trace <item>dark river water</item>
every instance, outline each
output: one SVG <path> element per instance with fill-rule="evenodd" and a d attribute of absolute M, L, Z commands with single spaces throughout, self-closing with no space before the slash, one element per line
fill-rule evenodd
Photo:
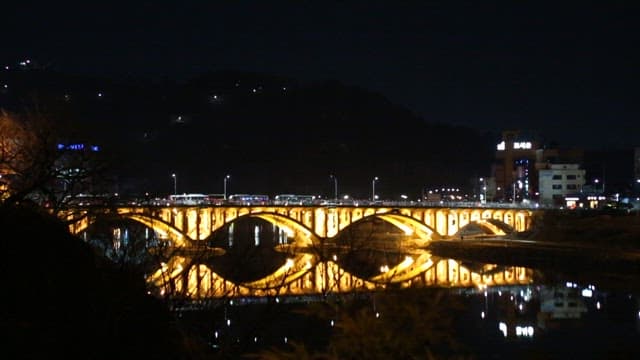
<path fill-rule="evenodd" d="M 308 353 L 325 353 L 334 348 L 345 349 L 345 343 L 352 343 L 352 358 L 371 358 L 365 349 L 374 347 L 379 358 L 406 358 L 398 348 L 414 349 L 413 354 L 426 354 L 415 344 L 428 342 L 437 358 L 456 357 L 479 359 L 640 359 L 640 304 L 638 294 L 621 288 L 607 289 L 588 283 L 578 283 L 568 279 L 561 281 L 556 273 L 554 284 L 442 290 L 434 289 L 404 290 L 392 293 L 375 293 L 319 297 L 290 297 L 225 300 L 209 303 L 204 307 L 178 306 L 176 310 L 180 323 L 210 345 L 210 352 L 232 358 L 250 354 L 265 355 L 265 351 L 290 352 L 295 344 L 302 344 Z"/>
<path fill-rule="evenodd" d="M 335 295 L 221 299 L 195 303 L 174 303 L 178 323 L 194 340 L 206 344 L 211 357 L 236 359 L 252 355 L 258 358 L 317 358 L 378 359 L 437 358 L 494 359 L 640 359 L 640 271 L 637 255 L 620 252 L 607 252 L 586 248 L 571 248 L 521 242 L 464 241 L 466 242 L 434 244 L 431 250 L 434 255 L 468 263 L 523 266 L 534 270 L 533 282 L 527 285 L 480 288 L 429 288 Z M 228 247 L 227 256 L 218 259 L 220 269 L 229 271 L 240 269 L 243 276 L 252 276 L 250 265 L 258 263 L 244 251 L 236 253 Z M 272 244 L 267 244 L 266 254 L 255 252 L 260 259 L 274 259 Z M 229 238 L 211 237 L 209 244 L 229 244 Z M 105 239 L 110 241 L 113 230 L 108 230 Z M 149 241 L 148 232 L 143 229 L 144 241 Z M 275 233 L 268 235 L 276 241 Z"/>

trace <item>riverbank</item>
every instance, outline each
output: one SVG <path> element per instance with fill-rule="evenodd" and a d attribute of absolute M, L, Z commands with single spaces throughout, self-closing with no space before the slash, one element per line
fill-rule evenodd
<path fill-rule="evenodd" d="M 524 240 L 531 240 L 561 244 L 570 244 L 626 250 L 640 250 L 640 212 L 626 213 L 613 213 L 604 211 L 586 210 L 576 210 L 572 211 L 560 210 L 551 210 L 537 214 L 533 219 L 533 223 L 530 231 L 515 234 L 511 237 Z"/>

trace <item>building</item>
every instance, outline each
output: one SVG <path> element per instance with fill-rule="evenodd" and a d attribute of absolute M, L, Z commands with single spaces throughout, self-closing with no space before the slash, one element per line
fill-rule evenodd
<path fill-rule="evenodd" d="M 504 131 L 502 134 L 502 141 L 497 145 L 496 154 L 496 161 L 493 167 L 493 176 L 496 182 L 496 198 L 508 201 L 515 201 L 519 199 L 529 198 L 533 195 L 532 190 L 536 185 L 532 181 L 535 177 L 531 176 L 535 169 L 536 153 L 538 146 L 536 142 L 520 139 L 518 131 Z"/>
<path fill-rule="evenodd" d="M 466 199 L 463 193 L 460 188 L 448 187 L 442 187 L 440 188 L 428 188 L 423 189 L 423 193 L 422 200 L 429 202 L 451 202 L 462 201 Z"/>
<path fill-rule="evenodd" d="M 583 155 L 582 150 L 576 149 L 567 150 L 554 148 L 547 148 L 540 145 L 538 141 L 522 137 L 518 130 L 510 130 L 502 132 L 502 141 L 497 144 L 495 161 L 492 167 L 492 176 L 495 180 L 495 200 L 512 201 L 520 201 L 529 199 L 538 200 L 539 196 L 539 170 L 548 169 L 551 164 L 581 164 Z"/>
<path fill-rule="evenodd" d="M 78 142 L 76 143 L 57 143 L 58 156 L 55 162 L 56 172 L 58 176 L 55 182 L 54 191 L 64 197 L 71 193 L 93 193 L 95 189 L 93 188 L 99 177 L 98 171 L 100 162 L 99 158 L 100 146 Z"/>
<path fill-rule="evenodd" d="M 539 202 L 545 204 L 560 204 L 564 202 L 565 196 L 573 194 L 581 193 L 586 180 L 586 171 L 580 168 L 580 164 L 549 164 L 547 168 L 538 170 L 539 178 L 538 182 L 539 186 Z"/>

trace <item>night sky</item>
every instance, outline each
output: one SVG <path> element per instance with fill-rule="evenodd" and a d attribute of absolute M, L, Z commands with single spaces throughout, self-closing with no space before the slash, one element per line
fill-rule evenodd
<path fill-rule="evenodd" d="M 2 5 L 0 28 L 0 62 L 12 66 L 26 58 L 62 71 L 98 75 L 186 79 L 199 73 L 216 70 L 241 70 L 270 73 L 306 81 L 334 80 L 382 93 L 395 103 L 405 106 L 428 121 L 465 125 L 480 129 L 516 128 L 567 147 L 577 146 L 590 148 L 638 146 L 639 115 L 637 90 L 640 77 L 638 47 L 639 9 L 635 2 L 552 2 L 501 2 L 445 2 L 441 4 L 425 1 L 408 3 L 367 1 L 331 2 L 226 1 L 103 2 L 66 3 L 62 2 L 16 2 Z"/>

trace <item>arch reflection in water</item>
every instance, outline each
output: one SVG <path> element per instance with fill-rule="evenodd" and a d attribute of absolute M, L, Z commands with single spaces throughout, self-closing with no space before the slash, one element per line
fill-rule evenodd
<path fill-rule="evenodd" d="M 320 261 L 313 254 L 303 254 L 287 259 L 283 265 L 270 275 L 252 282 L 238 283 L 226 280 L 206 265 L 193 263 L 185 257 L 174 257 L 147 280 L 156 287 L 159 295 L 197 299 L 205 299 L 225 297 L 293 295 L 311 295 L 381 290 L 389 288 L 432 287 L 482 287 L 504 285 L 530 284 L 532 280 L 532 270 L 521 267 L 501 267 L 494 265 L 482 265 L 475 272 L 455 260 L 433 257 L 427 252 L 415 258 L 409 255 L 399 264 L 388 269 L 379 275 L 368 278 L 362 278 L 349 273 L 332 260 Z"/>

